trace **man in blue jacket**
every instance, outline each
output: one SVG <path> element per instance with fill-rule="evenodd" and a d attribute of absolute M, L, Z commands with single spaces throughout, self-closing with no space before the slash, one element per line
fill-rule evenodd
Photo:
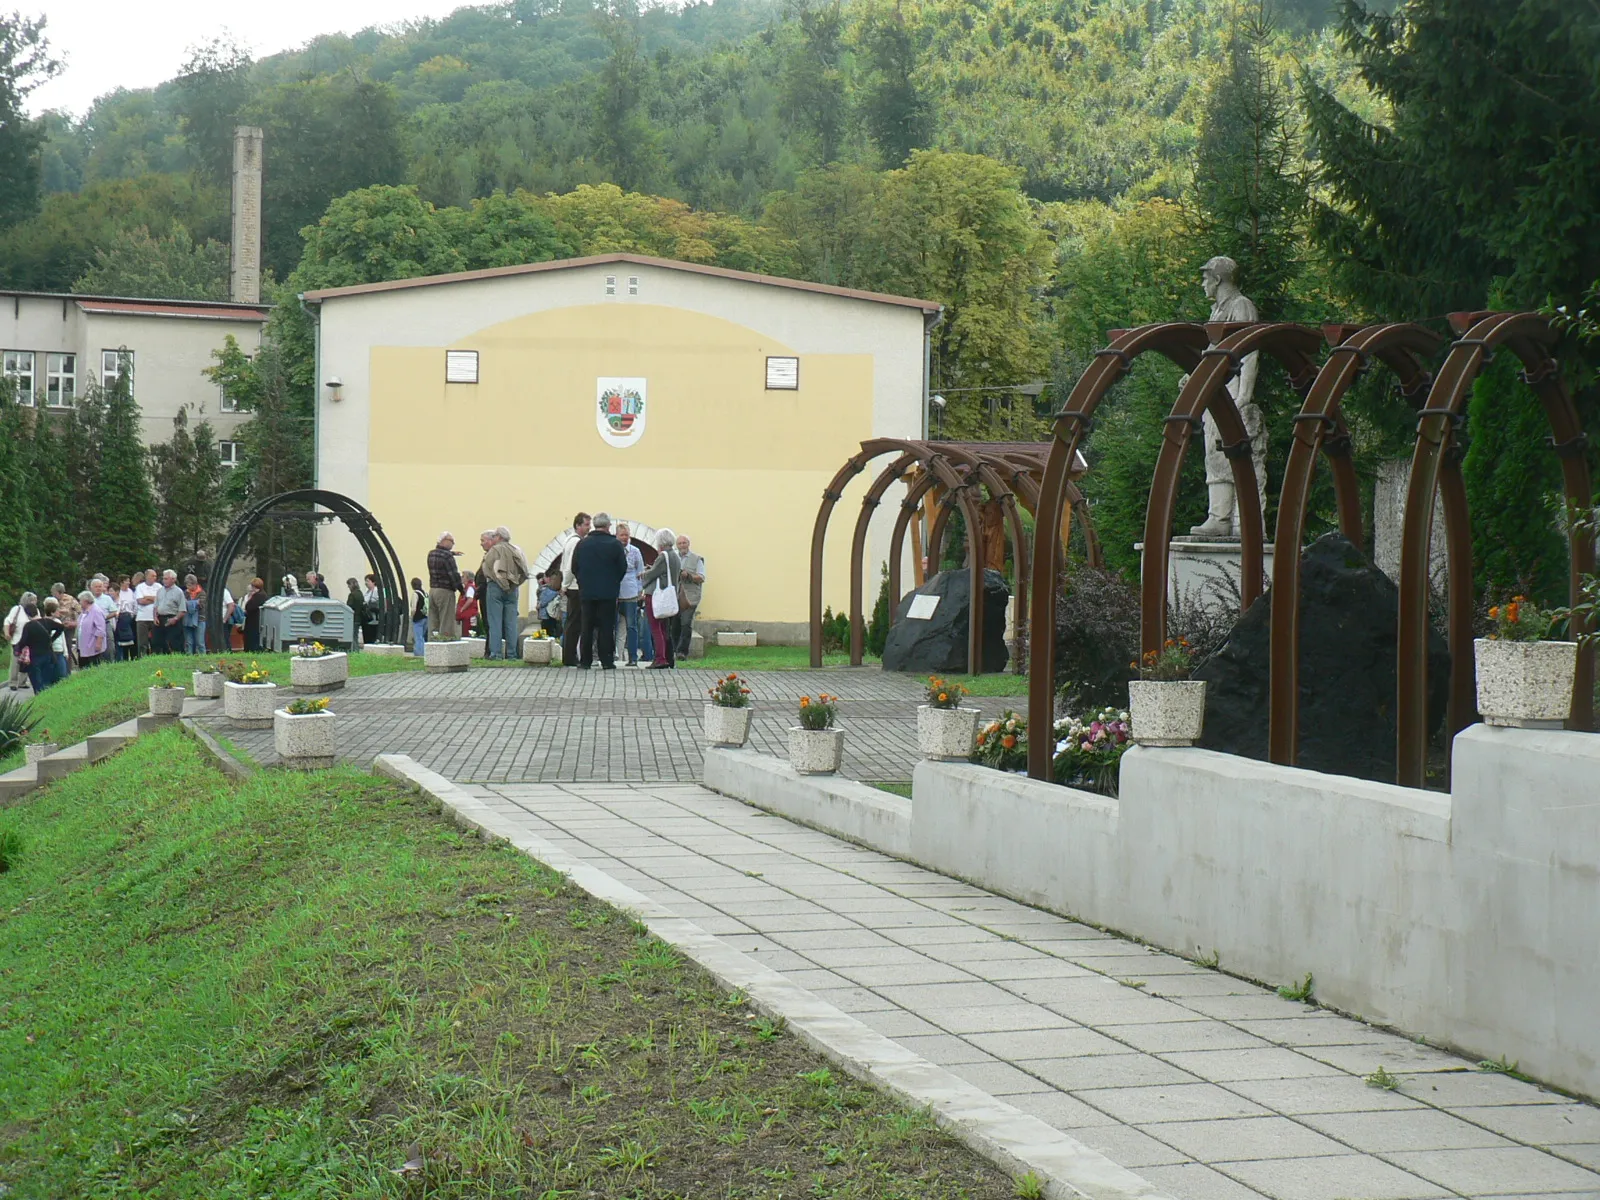
<path fill-rule="evenodd" d="M 598 642 L 598 653 L 603 670 L 615 669 L 615 636 L 618 602 L 622 581 L 627 572 L 627 558 L 622 545 L 612 533 L 610 515 L 604 512 L 593 515 L 591 532 L 573 549 L 573 568 L 580 596 L 581 618 L 579 665 L 581 669 L 590 669 Z"/>

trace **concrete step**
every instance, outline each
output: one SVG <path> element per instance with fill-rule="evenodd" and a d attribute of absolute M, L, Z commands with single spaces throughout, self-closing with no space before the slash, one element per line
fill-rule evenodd
<path fill-rule="evenodd" d="M 175 716 L 162 716 L 146 713 L 135 718 L 138 733 L 143 734 L 153 732 L 176 723 L 179 718 Z"/>
<path fill-rule="evenodd" d="M 98 762 L 121 749 L 138 736 L 137 720 L 129 720 L 119 725 L 92 735 L 87 740 L 89 762 Z"/>
<path fill-rule="evenodd" d="M 0 775 L 0 806 L 13 802 L 37 788 L 39 783 L 36 765 L 26 765 Z"/>
<path fill-rule="evenodd" d="M 207 698 L 188 696 L 184 702 L 182 716 L 187 718 L 210 715 L 220 711 L 221 698 Z"/>
<path fill-rule="evenodd" d="M 62 778 L 90 764 L 89 751 L 87 741 L 65 748 L 43 759 L 37 765 L 39 782 L 46 783 Z"/>

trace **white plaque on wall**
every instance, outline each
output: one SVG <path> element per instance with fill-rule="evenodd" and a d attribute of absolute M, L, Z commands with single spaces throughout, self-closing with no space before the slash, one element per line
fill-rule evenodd
<path fill-rule="evenodd" d="M 912 598 L 907 614 L 907 619 L 926 620 L 931 619 L 935 612 L 940 601 L 940 597 L 935 595 L 919 594 Z"/>
<path fill-rule="evenodd" d="M 475 384 L 479 382 L 479 356 L 477 351 L 446 350 L 446 383 L 456 383 Z"/>
<path fill-rule="evenodd" d="M 596 417 L 599 434 L 607 444 L 618 447 L 628 447 L 639 440 L 645 428 L 647 382 L 645 378 L 633 377 L 599 377 L 597 381 L 597 402 Z"/>
<path fill-rule="evenodd" d="M 771 390 L 798 390 L 799 361 L 797 357 L 788 356 L 784 357 L 770 356 L 766 358 L 766 389 Z"/>

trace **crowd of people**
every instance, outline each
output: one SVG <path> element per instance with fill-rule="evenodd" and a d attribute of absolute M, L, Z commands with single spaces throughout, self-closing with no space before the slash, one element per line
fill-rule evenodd
<path fill-rule="evenodd" d="M 114 580 L 105 574 L 95 574 L 75 597 L 62 583 L 56 583 L 42 600 L 34 591 L 25 592 L 7 615 L 3 629 L 11 650 L 8 685 L 13 692 L 27 687 L 40 693 L 77 670 L 152 654 L 201 654 L 205 648 L 205 593 L 201 575 L 205 561 L 202 555 L 180 582 L 177 571 L 150 569 Z M 224 612 L 230 622 L 238 611 L 232 596 L 224 588 Z"/>
<path fill-rule="evenodd" d="M 665 528 L 657 532 L 648 556 L 624 522 L 614 526 L 610 515 L 579 512 L 566 534 L 558 564 L 537 578 L 533 600 L 539 625 L 550 637 L 561 639 L 563 665 L 580 669 L 614 669 L 623 654 L 629 667 L 668 669 L 687 656 L 706 573 L 705 559 L 692 550 L 690 538 Z M 9 689 L 42 692 L 77 669 L 154 654 L 206 654 L 206 562 L 203 553 L 180 576 L 176 570 L 151 570 L 117 578 L 97 573 L 75 597 L 59 582 L 42 601 L 34 591 L 25 592 L 5 619 L 4 634 L 11 647 Z M 414 576 L 409 605 L 414 653 L 421 656 L 429 636 L 456 638 L 481 626 L 489 659 L 511 659 L 519 654 L 520 588 L 534 576 L 526 556 L 504 526 L 481 533 L 482 560 L 476 571 L 460 571 L 454 536 L 445 531 L 427 557 L 427 585 Z M 223 587 L 221 644 L 259 652 L 262 606 L 272 593 L 258 576 L 239 602 Z M 365 644 L 379 640 L 382 602 L 377 578 L 369 573 L 364 581 L 348 578 L 346 599 Z M 315 570 L 282 579 L 282 594 L 331 597 L 326 579 Z"/>
<path fill-rule="evenodd" d="M 545 633 L 562 641 L 562 663 L 568 667 L 613 669 L 625 653 L 627 666 L 668 670 L 688 653 L 707 568 L 703 557 L 691 550 L 691 538 L 663 528 L 655 535 L 650 564 L 625 522 L 614 525 L 609 514 L 579 512 L 565 537 L 559 561 L 535 580 L 534 616 Z M 428 579 L 412 578 L 409 609 L 414 653 L 421 655 L 428 637 L 454 638 L 472 631 L 475 620 L 482 626 L 487 658 L 514 659 L 518 653 L 520 587 L 533 575 L 527 558 L 503 525 L 480 535 L 483 557 L 478 571 L 461 572 L 455 561 L 461 554 L 450 531 L 442 533 L 427 558 Z"/>

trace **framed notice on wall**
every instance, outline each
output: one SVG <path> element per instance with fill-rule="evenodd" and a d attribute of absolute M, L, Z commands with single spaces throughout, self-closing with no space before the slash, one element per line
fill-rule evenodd
<path fill-rule="evenodd" d="M 789 356 L 785 357 L 769 356 L 766 360 L 766 390 L 798 390 L 799 361 L 797 357 Z"/>

